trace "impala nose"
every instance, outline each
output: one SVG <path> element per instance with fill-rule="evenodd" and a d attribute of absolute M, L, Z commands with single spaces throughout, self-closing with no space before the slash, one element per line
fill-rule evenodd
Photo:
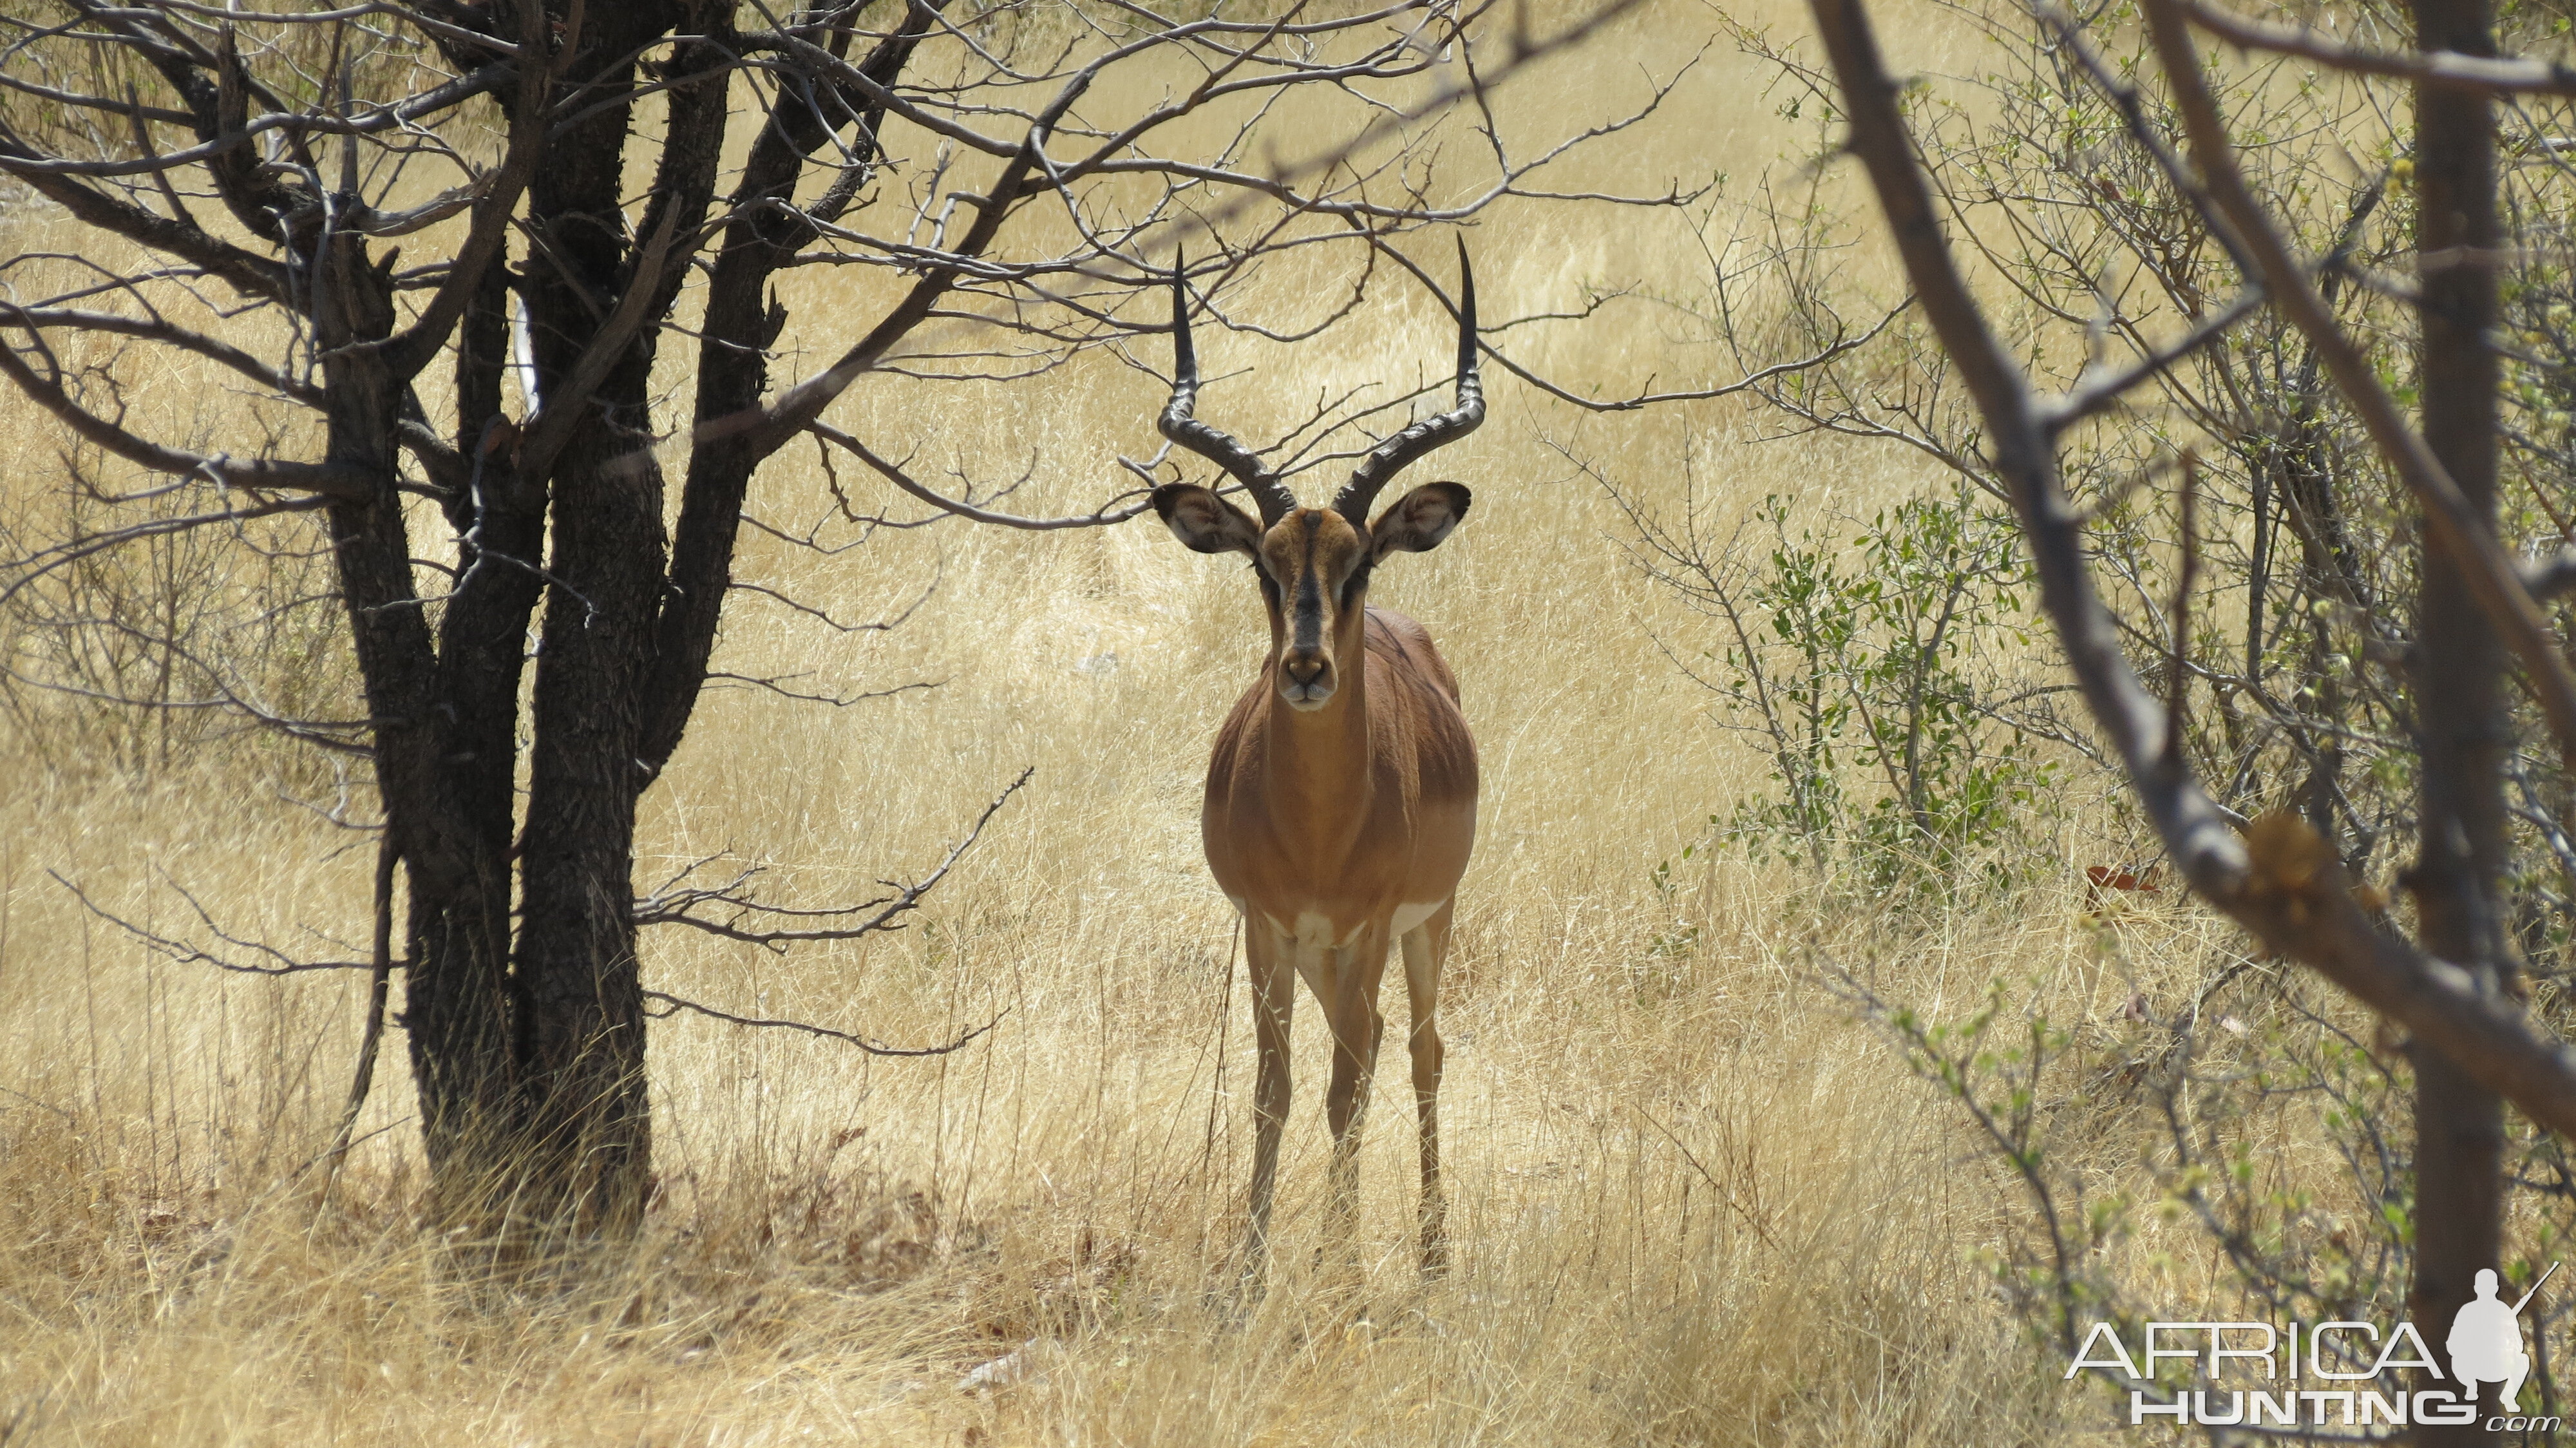
<path fill-rule="evenodd" d="M 1281 694 L 1294 707 L 1312 708 L 1320 705 L 1330 697 L 1335 687 L 1331 659 L 1320 652 L 1292 651 L 1282 659 Z"/>

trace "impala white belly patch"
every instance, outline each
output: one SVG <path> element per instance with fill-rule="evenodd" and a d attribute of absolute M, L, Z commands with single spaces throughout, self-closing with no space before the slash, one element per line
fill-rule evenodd
<path fill-rule="evenodd" d="M 1364 923 L 1339 938 L 1333 937 L 1330 920 L 1319 912 L 1307 911 L 1299 914 L 1293 924 L 1278 921 L 1265 913 L 1257 914 L 1260 922 L 1276 930 L 1284 944 L 1303 950 L 1314 951 L 1352 946 L 1365 928 Z M 1389 929 L 1390 940 L 1412 931 L 1449 902 L 1400 903 L 1393 912 Z M 1256 916 L 1243 899 L 1227 896 L 1229 902 L 1248 920 Z"/>

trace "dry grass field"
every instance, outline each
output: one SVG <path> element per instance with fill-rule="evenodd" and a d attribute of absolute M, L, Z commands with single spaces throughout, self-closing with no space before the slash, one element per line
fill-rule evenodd
<path fill-rule="evenodd" d="M 1029 535 L 948 521 L 823 559 L 754 539 L 737 571 L 850 617 L 884 617 L 937 589 L 899 630 L 842 637 L 753 595 L 736 602 L 716 667 L 907 692 L 840 710 L 714 692 L 646 808 L 639 889 L 718 851 L 769 865 L 789 897 L 820 901 L 927 868 L 1023 766 L 1036 771 L 906 933 L 779 956 L 693 934 L 647 932 L 646 984 L 727 1008 L 925 1043 L 1001 1015 L 985 1040 L 940 1060 L 871 1060 L 836 1042 L 682 1016 L 652 1039 L 660 1192 L 640 1252 L 553 1285 L 473 1281 L 414 1228 L 419 1167 L 398 1032 L 345 1170 L 318 1172 L 359 1033 L 361 975 L 255 979 L 164 960 L 85 912 L 57 876 L 135 922 L 204 939 L 180 886 L 233 933 L 359 957 L 371 848 L 333 821 L 330 765 L 267 743 L 202 739 L 169 752 L 79 700 L 38 701 L 53 725 L 0 735 L 0 1440 L 36 1443 L 1994 1444 L 2080 1440 L 2107 1420 L 2003 1307 L 1990 1268 L 2017 1199 L 1947 1106 L 1817 976 L 1828 955 L 1925 1007 L 1961 1006 L 2002 977 L 2062 1018 L 2098 1021 L 2204 928 L 2183 917 L 2132 916 L 2126 966 L 2106 965 L 2075 875 L 2108 852 L 2101 809 L 2072 799 L 2060 827 L 2068 878 L 1904 931 L 1847 909 L 1819 915 L 1811 881 L 1724 848 L 1679 858 L 1765 771 L 1657 646 L 1703 647 L 1706 627 L 1629 566 L 1620 511 L 1548 443 L 1571 445 L 1658 506 L 1678 506 L 1685 462 L 1728 509 L 1777 491 L 1856 510 L 1928 485 L 1926 464 L 1848 441 L 1760 442 L 1734 402 L 1591 420 L 1499 379 L 1491 421 L 1435 469 L 1476 489 L 1475 514 L 1443 549 L 1381 569 L 1373 599 L 1422 618 L 1456 667 L 1485 761 L 1484 807 L 1444 998 L 1454 1274 L 1425 1286 L 1412 1269 L 1412 1121 L 1382 1090 L 1363 1158 L 1363 1284 L 1336 1287 L 1309 1266 L 1323 1219 L 1322 1027 L 1302 1008 L 1275 1288 L 1241 1316 L 1223 1298 L 1244 1208 L 1251 1054 L 1229 912 L 1199 858 L 1197 799 L 1213 729 L 1259 662 L 1262 614 L 1249 579 L 1152 526 Z M 857 388 L 834 420 L 989 476 L 1039 461 L 1029 511 L 1089 506 L 1152 444 L 1153 379 L 1098 357 L 1013 388 Z M 1666 212 L 1604 230 L 1582 210 L 1498 211 L 1471 238 L 1494 314 L 1572 302 L 1585 281 L 1694 285 L 1699 217 Z M 1389 286 L 1331 347 L 1282 348 L 1221 334 L 1206 411 L 1253 435 L 1328 386 L 1437 368 L 1446 345 L 1436 307 Z M 1723 44 L 1600 179 L 1629 184 L 1724 164 L 1737 186 L 1805 141 Z M 1675 5 L 1517 81 L 1501 102 L 1510 125 L 1594 112 L 1707 37 L 1706 15 Z M 1712 376 L 1723 356 L 1643 308 L 1511 344 L 1554 376 L 1605 389 Z M 15 396 L 0 399 L 0 507 L 23 522 L 58 504 L 55 431 Z M 790 300 L 809 355 L 873 303 L 867 284 L 831 276 Z M 135 406 L 233 428 L 210 378 L 183 370 L 135 378 Z M 768 517 L 810 517 L 825 495 L 812 450 L 790 448 L 756 483 Z M 81 245 L 31 203 L 0 212 L 0 250 Z M 1292 306 L 1324 281 L 1289 261 L 1237 304 Z M 1911 65 L 1934 67 L 1946 30 L 1896 16 Z"/>

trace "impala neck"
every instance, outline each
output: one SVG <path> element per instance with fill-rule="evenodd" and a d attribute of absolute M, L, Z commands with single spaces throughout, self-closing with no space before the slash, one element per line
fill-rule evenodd
<path fill-rule="evenodd" d="M 1336 631 L 1334 654 L 1337 684 L 1334 694 L 1319 708 L 1303 711 L 1290 707 L 1278 694 L 1281 651 L 1275 646 L 1265 667 L 1267 721 L 1266 786 L 1272 800 L 1272 817 L 1290 838 L 1320 853 L 1333 854 L 1346 847 L 1369 813 L 1374 781 L 1370 760 L 1365 647 L 1365 606 L 1348 611 Z"/>

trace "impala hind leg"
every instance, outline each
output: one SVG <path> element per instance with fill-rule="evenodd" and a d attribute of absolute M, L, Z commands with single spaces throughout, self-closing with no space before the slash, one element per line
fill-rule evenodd
<path fill-rule="evenodd" d="M 1246 958 L 1255 1019 L 1257 1070 L 1255 1094 L 1255 1137 L 1249 1218 L 1243 1264 L 1243 1285 L 1258 1293 L 1265 1273 L 1281 1139 L 1290 1104 L 1292 1086 L 1289 1049 L 1297 973 L 1285 967 L 1274 933 L 1255 917 L 1247 920 L 1245 935 Z"/>
<path fill-rule="evenodd" d="M 1421 1271 L 1428 1276 L 1445 1274 L 1448 1264 L 1445 1230 L 1445 1195 L 1440 1175 L 1437 1112 L 1444 1048 L 1437 1026 L 1437 989 L 1449 942 L 1454 900 L 1401 937 L 1410 1013 L 1410 1049 L 1413 1084 L 1419 1119 L 1421 1186 L 1419 1223 Z"/>

